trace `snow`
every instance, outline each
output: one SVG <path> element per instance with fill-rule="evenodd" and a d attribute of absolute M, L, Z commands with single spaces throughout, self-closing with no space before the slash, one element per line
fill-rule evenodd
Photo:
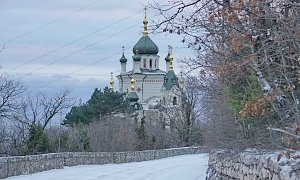
<path fill-rule="evenodd" d="M 194 154 L 192 155 L 185 155 L 149 161 L 118 164 L 96 165 L 89 165 L 70 167 L 66 167 L 63 169 L 59 169 L 37 173 L 35 174 L 29 175 L 15 176 L 6 179 L 21 180 L 80 180 L 148 180 L 170 180 L 168 179 L 177 180 L 204 180 L 206 175 L 206 171 L 208 166 L 208 154 Z"/>

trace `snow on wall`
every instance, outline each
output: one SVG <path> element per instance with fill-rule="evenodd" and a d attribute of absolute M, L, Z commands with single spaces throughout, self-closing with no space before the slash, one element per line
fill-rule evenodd
<path fill-rule="evenodd" d="M 113 163 L 117 164 L 121 163 L 136 162 L 159 159 L 169 157 L 180 155 L 188 154 L 192 154 L 207 153 L 209 150 L 205 147 L 186 147 L 182 148 L 177 148 L 169 149 L 155 150 L 124 152 L 75 152 L 59 153 L 47 154 L 24 156 L 8 157 L 4 157 L 0 158 L 0 179 L 8 177 L 28 174 L 55 169 L 62 169 L 66 166 L 89 165 L 97 165 Z"/>
<path fill-rule="evenodd" d="M 273 151 L 275 152 L 257 150 L 253 149 L 250 149 L 238 154 L 235 154 L 229 151 L 221 150 L 210 153 L 209 158 L 209 167 L 207 171 L 207 180 L 230 179 L 237 179 L 250 180 L 261 179 L 284 180 L 296 180 L 300 179 L 300 151 Z"/>

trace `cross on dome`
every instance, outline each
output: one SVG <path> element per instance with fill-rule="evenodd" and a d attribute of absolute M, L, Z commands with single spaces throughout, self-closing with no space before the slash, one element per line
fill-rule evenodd
<path fill-rule="evenodd" d="M 148 29 L 147 24 L 148 26 L 147 13 L 147 7 L 144 8 L 145 12 L 145 15 L 143 23 L 144 25 L 144 29 L 143 34 L 144 36 L 148 36 Z"/>
<path fill-rule="evenodd" d="M 168 45 L 168 52 L 171 56 L 173 49 L 171 45 Z"/>
<path fill-rule="evenodd" d="M 145 15 L 146 18 L 148 8 L 146 7 L 144 7 Z"/>

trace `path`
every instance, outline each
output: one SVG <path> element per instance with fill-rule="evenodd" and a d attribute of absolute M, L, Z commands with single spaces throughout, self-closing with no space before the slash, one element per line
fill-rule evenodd
<path fill-rule="evenodd" d="M 37 173 L 32 175 L 27 175 L 11 177 L 6 179 L 19 180 L 204 180 L 207 167 L 208 158 L 208 154 L 195 154 L 193 155 L 185 155 L 167 158 L 162 159 L 142 162 L 138 162 L 119 164 L 95 165 L 89 165 L 70 167 L 65 167 L 64 169 L 60 169 Z"/>

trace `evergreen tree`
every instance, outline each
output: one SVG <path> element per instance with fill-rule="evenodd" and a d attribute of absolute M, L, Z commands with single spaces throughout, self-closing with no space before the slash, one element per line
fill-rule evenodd
<path fill-rule="evenodd" d="M 67 114 L 63 123 L 64 124 L 71 124 L 75 123 L 78 124 L 80 122 L 87 124 L 91 122 L 92 118 L 92 114 L 90 112 L 89 108 L 87 104 L 82 104 L 84 105 L 76 106 L 72 107 L 70 112 Z"/>
<path fill-rule="evenodd" d="M 105 87 L 102 92 L 101 89 L 96 88 L 91 97 L 87 102 L 86 104 L 81 105 L 72 107 L 71 111 L 67 114 L 63 123 L 66 124 L 71 124 L 76 123 L 77 125 L 80 121 L 81 122 L 85 124 L 88 124 L 93 121 L 101 119 L 101 117 L 109 115 L 116 113 L 121 113 L 126 111 L 129 106 L 127 101 L 125 100 L 124 95 L 123 93 L 115 92 L 111 91 L 108 87 Z"/>
<path fill-rule="evenodd" d="M 43 153 L 49 152 L 50 148 L 50 141 L 48 137 L 43 130 L 42 126 L 39 124 L 37 125 L 32 125 L 30 129 L 29 130 L 29 136 L 27 144 L 28 152 L 28 154 L 32 154 Z"/>

